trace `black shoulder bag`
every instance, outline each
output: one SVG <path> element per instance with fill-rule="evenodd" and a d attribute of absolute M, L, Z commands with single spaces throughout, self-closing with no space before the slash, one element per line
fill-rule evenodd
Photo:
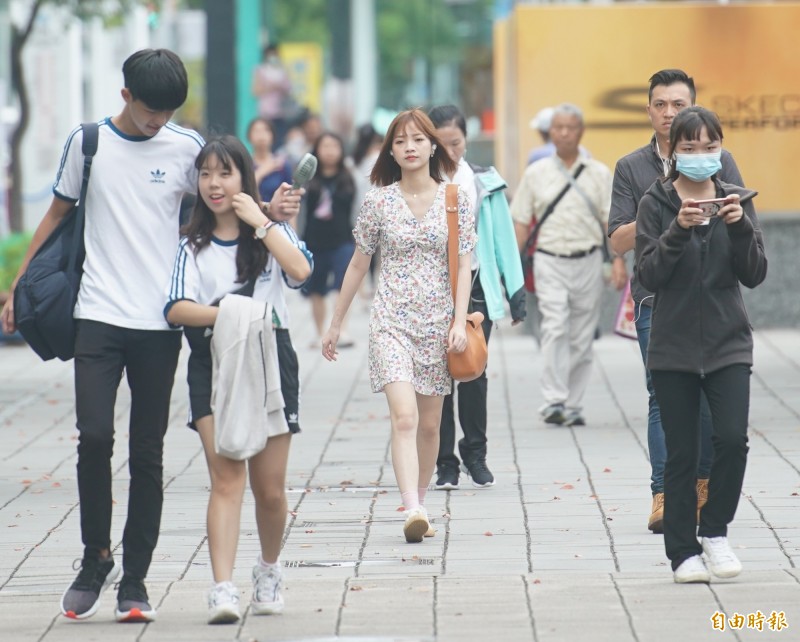
<path fill-rule="evenodd" d="M 535 293 L 535 283 L 533 271 L 533 262 L 536 249 L 536 243 L 541 226 L 552 213 L 559 202 L 572 187 L 572 181 L 569 181 L 555 198 L 548 206 L 540 219 L 532 221 L 532 229 L 523 249 L 521 255 L 523 266 L 524 283 L 525 288 L 528 292 Z M 572 178 L 577 179 L 586 166 L 581 162 Z"/>
<path fill-rule="evenodd" d="M 73 315 L 82 276 L 85 254 L 84 237 L 85 205 L 92 160 L 98 145 L 98 123 L 83 123 L 82 153 L 84 157 L 82 182 L 79 200 L 44 242 L 31 259 L 24 274 L 20 278 L 14 291 L 14 310 L 15 324 L 30 347 L 45 361 L 57 357 L 66 362 L 74 356 L 76 326 Z"/>

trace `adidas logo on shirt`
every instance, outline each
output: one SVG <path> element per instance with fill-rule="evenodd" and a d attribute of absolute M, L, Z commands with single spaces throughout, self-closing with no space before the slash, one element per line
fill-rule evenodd
<path fill-rule="evenodd" d="M 165 172 L 163 172 L 159 169 L 150 172 L 152 177 L 150 183 L 165 183 L 164 176 L 165 178 Z"/>

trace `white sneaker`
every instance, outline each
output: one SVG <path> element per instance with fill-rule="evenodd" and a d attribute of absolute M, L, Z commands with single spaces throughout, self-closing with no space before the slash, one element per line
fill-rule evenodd
<path fill-rule="evenodd" d="M 208 605 L 209 611 L 208 624 L 222 624 L 235 623 L 241 619 L 239 607 L 240 596 L 239 591 L 232 582 L 226 581 L 215 584 L 208 593 Z"/>
<path fill-rule="evenodd" d="M 253 568 L 252 574 L 253 590 L 251 605 L 251 611 L 257 615 L 268 615 L 282 613 L 284 606 L 284 600 L 281 593 L 283 578 L 280 563 L 273 565 L 271 569 L 263 567 L 259 561 Z"/>
<path fill-rule="evenodd" d="M 405 538 L 408 543 L 418 543 L 422 542 L 425 535 L 430 530 L 430 525 L 426 511 L 423 507 L 419 507 L 406 512 L 407 516 L 404 525 L 403 530 Z"/>
<path fill-rule="evenodd" d="M 702 537 L 701 542 L 704 553 L 708 559 L 709 567 L 712 573 L 718 577 L 725 578 L 729 578 L 737 576 L 742 571 L 742 565 L 732 550 L 725 536 L 708 538 Z"/>
<path fill-rule="evenodd" d="M 710 576 L 700 555 L 695 555 L 684 560 L 673 573 L 673 578 L 676 583 L 710 583 Z"/>

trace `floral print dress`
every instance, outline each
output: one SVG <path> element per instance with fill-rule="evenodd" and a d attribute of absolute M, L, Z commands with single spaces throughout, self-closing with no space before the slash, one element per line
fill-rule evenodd
<path fill-rule="evenodd" d="M 369 373 L 373 392 L 381 392 L 386 384 L 401 381 L 410 382 L 418 394 L 442 396 L 451 393 L 452 382 L 447 366 L 446 356 L 448 333 L 454 310 L 447 261 L 447 222 L 445 208 L 445 183 L 440 183 L 431 207 L 419 222 L 406 203 L 398 185 L 394 184 L 371 189 L 366 195 L 358 217 L 354 234 L 357 249 L 367 255 L 372 255 L 380 245 L 381 261 L 378 287 L 371 310 L 369 329 Z M 459 255 L 467 254 L 474 248 L 477 238 L 471 204 L 465 192 L 459 187 Z"/>

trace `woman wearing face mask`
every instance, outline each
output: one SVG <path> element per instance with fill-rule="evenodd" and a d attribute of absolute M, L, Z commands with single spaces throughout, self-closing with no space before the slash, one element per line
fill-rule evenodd
<path fill-rule="evenodd" d="M 464 188 L 472 203 L 479 240 L 471 260 L 471 310 L 484 313 L 483 331 L 488 343 L 493 323 L 505 316 L 504 291 L 509 303 L 513 325 L 520 323 L 526 315 L 524 284 L 512 219 L 504 192 L 507 185 L 493 167 L 485 168 L 466 162 L 466 122 L 463 114 L 453 105 L 435 106 L 428 114 L 436 128 L 436 133 L 457 166 L 446 178 Z M 494 477 L 487 465 L 487 378 L 485 372 L 473 381 L 458 384 L 458 415 L 464 436 L 458 441 L 461 469 L 470 476 L 473 487 L 486 488 L 494 485 Z M 440 446 L 437 461 L 436 490 L 450 490 L 459 488 L 459 460 L 455 453 L 455 418 L 453 394 L 445 396 L 440 429 Z"/>
<path fill-rule="evenodd" d="M 667 449 L 665 479 L 664 541 L 676 583 L 707 582 L 711 579 L 701 556 L 704 552 L 711 572 L 718 577 L 734 577 L 742 568 L 727 539 L 727 527 L 734 517 L 743 483 L 748 448 L 747 433 L 753 339 L 739 284 L 752 288 L 764 281 L 767 265 L 762 235 L 752 200 L 755 192 L 719 180 L 722 128 L 715 114 L 703 108 L 693 107 L 679 112 L 670 128 L 670 147 L 673 152 L 673 170 L 668 178 L 651 186 L 639 203 L 636 232 L 636 268 L 642 285 L 655 293 L 647 364 L 661 411 Z M 700 514 L 699 527 L 696 531 L 696 493 L 695 476 L 699 446 L 698 414 L 701 390 L 706 394 L 712 414 L 714 458 L 712 463 L 708 500 Z M 699 200 L 722 199 L 718 204 L 700 205 Z"/>

